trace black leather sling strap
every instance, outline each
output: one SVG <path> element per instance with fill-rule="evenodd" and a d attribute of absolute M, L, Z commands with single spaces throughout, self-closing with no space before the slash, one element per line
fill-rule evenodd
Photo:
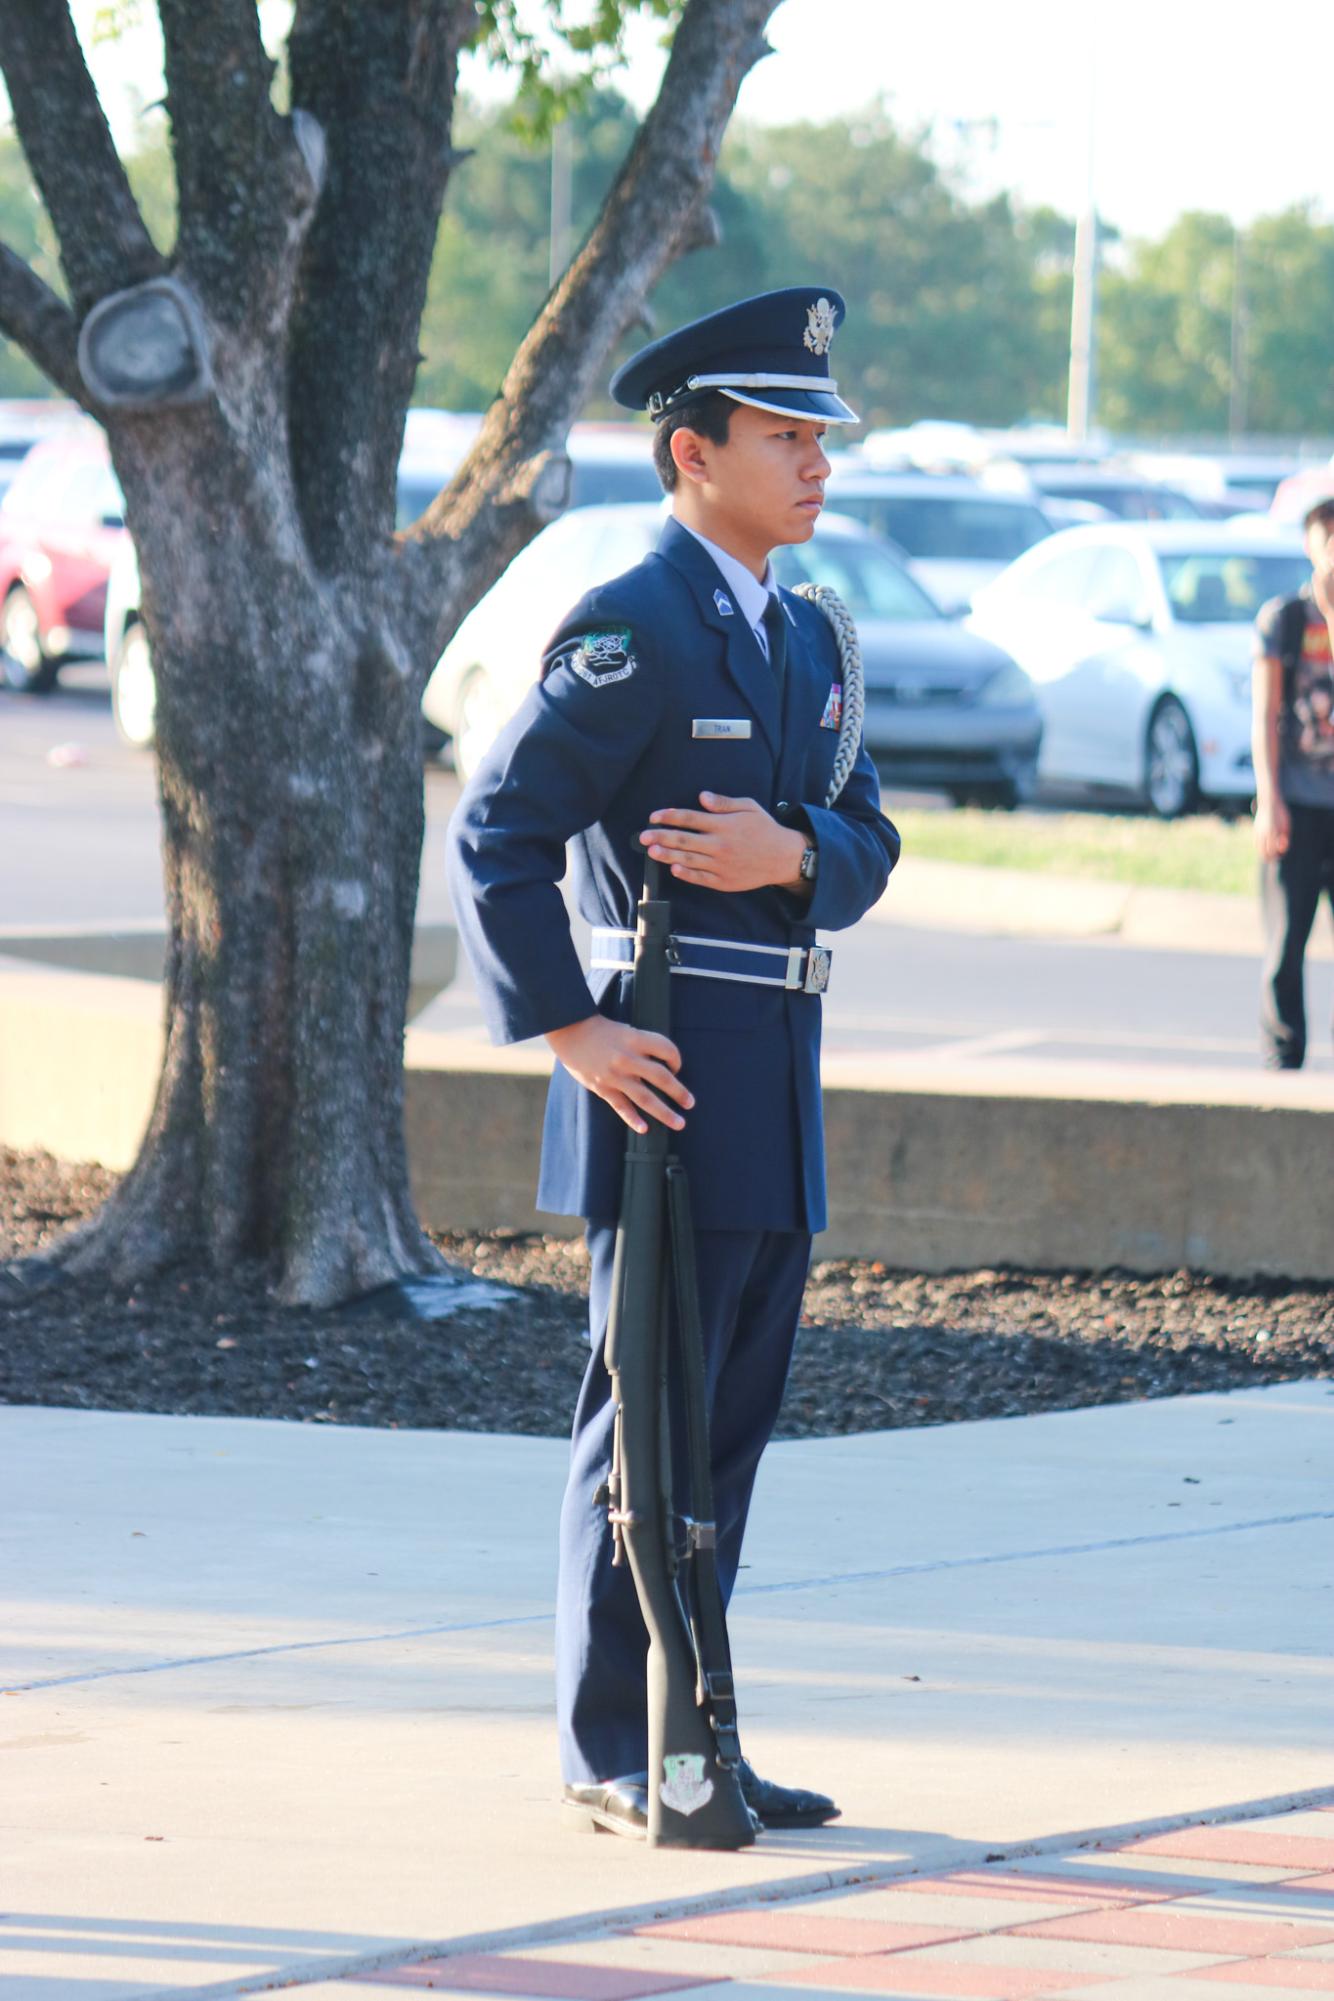
<path fill-rule="evenodd" d="M 707 1406 L 706 1371 L 688 1180 L 682 1164 L 672 1156 L 666 1170 L 668 1218 L 689 1474 L 690 1514 L 682 1517 L 686 1532 L 685 1560 L 690 1587 L 687 1604 L 698 1669 L 698 1699 L 706 1708 L 716 1741 L 719 1765 L 735 1769 L 741 1757 L 734 1680 L 718 1571 Z"/>

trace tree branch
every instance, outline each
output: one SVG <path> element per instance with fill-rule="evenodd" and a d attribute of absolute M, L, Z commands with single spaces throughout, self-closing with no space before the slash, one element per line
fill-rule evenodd
<path fill-rule="evenodd" d="M 607 356 L 663 272 L 697 232 L 723 137 L 742 79 L 767 49 L 762 32 L 778 0 L 688 0 L 658 96 L 585 244 L 549 298 L 518 351 L 470 455 L 456 478 L 415 527 L 416 550 L 408 549 L 414 608 L 425 622 L 424 651 L 429 665 L 468 609 L 543 522 L 532 493 L 546 453 L 558 447 L 600 378 Z"/>
<path fill-rule="evenodd" d="M 254 0 L 158 0 L 180 217 L 179 255 L 213 308 L 226 314 L 227 302 L 249 289 L 238 281 L 238 260 L 269 262 L 284 237 L 293 194 L 289 176 L 301 167 L 285 123 L 272 104 L 271 89 L 275 66 L 264 49 Z"/>
<path fill-rule="evenodd" d="M 101 296 L 158 274 L 164 266 L 139 213 L 79 45 L 66 0 L 4 0 L 0 8 L 0 60 L 21 145 L 59 241 L 62 266 L 78 317 Z"/>
<path fill-rule="evenodd" d="M 80 372 L 77 357 L 78 324 L 68 307 L 12 248 L 0 244 L 0 331 L 16 343 L 56 386 L 87 409 L 93 406 Z"/>
<path fill-rule="evenodd" d="M 445 188 L 455 157 L 449 145 L 459 52 L 477 28 L 472 0 L 298 0 L 289 45 L 293 103 L 317 119 L 327 143 L 327 190 L 307 238 L 291 339 L 289 372 L 293 457 L 308 544 L 325 572 L 362 568 L 374 540 L 393 519 L 396 472 L 404 419 L 418 364 L 418 336 Z"/>

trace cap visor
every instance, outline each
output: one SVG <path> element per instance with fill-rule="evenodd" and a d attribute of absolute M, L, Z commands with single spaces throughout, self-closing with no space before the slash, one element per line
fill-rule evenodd
<path fill-rule="evenodd" d="M 836 393 L 826 390 L 771 390 L 763 392 L 747 392 L 723 387 L 720 392 L 735 401 L 776 414 L 796 417 L 804 421 L 856 424 L 862 420 Z"/>

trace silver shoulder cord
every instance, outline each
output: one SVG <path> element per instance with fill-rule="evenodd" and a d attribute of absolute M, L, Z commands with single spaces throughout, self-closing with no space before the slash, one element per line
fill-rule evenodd
<path fill-rule="evenodd" d="M 813 603 L 833 627 L 842 669 L 842 713 L 833 769 L 825 801 L 826 808 L 832 807 L 844 788 L 853 768 L 861 743 L 864 713 L 864 685 L 859 640 L 853 619 L 839 595 L 827 584 L 806 583 L 797 587 L 795 593 Z"/>

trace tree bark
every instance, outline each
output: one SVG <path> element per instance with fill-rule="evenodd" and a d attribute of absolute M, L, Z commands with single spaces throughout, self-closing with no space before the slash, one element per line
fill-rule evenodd
<path fill-rule="evenodd" d="M 732 103 L 776 0 L 688 0 L 661 94 L 590 238 L 525 341 L 456 490 L 438 501 L 407 544 L 393 542 L 394 476 L 416 362 L 416 337 L 445 186 L 457 56 L 477 17 L 469 0 L 298 0 L 291 39 L 292 116 L 275 114 L 250 0 L 160 0 L 181 204 L 173 277 L 192 294 L 209 346 L 214 392 L 191 406 L 102 412 L 139 556 L 142 610 L 155 666 L 168 945 L 166 1055 L 152 1118 L 137 1162 L 103 1211 L 53 1252 L 54 1269 L 124 1281 L 199 1256 L 221 1269 L 265 1259 L 281 1299 L 316 1307 L 440 1265 L 412 1206 L 403 1128 L 403 1035 L 424 816 L 418 704 L 445 637 L 544 519 L 540 479 L 621 330 L 696 222 Z M 2 53 L 21 135 L 45 163 L 44 189 L 79 309 L 154 274 L 97 136 L 102 190 L 119 218 L 110 255 L 55 164 L 46 108 L 55 97 L 90 118 L 82 59 L 51 0 L 14 0 Z M 74 316 L 0 261 L 0 317 L 42 365 L 69 378 Z M 29 67 L 39 51 L 55 65 L 38 80 Z"/>

